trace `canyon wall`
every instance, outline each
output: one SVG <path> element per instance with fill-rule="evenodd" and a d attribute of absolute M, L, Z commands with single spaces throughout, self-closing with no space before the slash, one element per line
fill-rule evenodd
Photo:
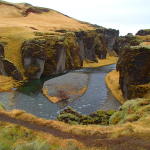
<path fill-rule="evenodd" d="M 61 33 L 62 31 L 61 30 L 59 34 L 52 35 L 40 34 L 43 36 L 36 36 L 38 37 L 24 42 L 21 49 L 22 53 L 22 61 L 25 71 L 25 76 L 29 78 L 30 79 L 37 79 L 41 77 L 42 75 L 47 76 L 49 76 L 53 74 L 63 73 L 64 71 L 74 69 L 81 68 L 84 60 L 88 60 L 90 61 L 97 62 L 97 58 L 102 59 L 106 58 L 106 55 L 113 52 L 113 47 L 119 35 L 119 31 L 112 29 L 97 29 L 95 30 L 89 31 L 69 32 Z"/>
<path fill-rule="evenodd" d="M 20 73 L 16 67 L 17 66 L 13 66 L 15 65 L 6 59 L 5 58 L 4 52 L 4 48 L 2 44 L 0 44 L 0 74 L 3 75 L 10 76 L 14 78 L 16 80 L 23 80 L 21 73 Z"/>
<path fill-rule="evenodd" d="M 117 69 L 119 72 L 120 76 L 119 81 L 120 87 L 123 93 L 123 95 L 126 99 L 130 99 L 140 97 L 142 98 L 143 97 L 149 92 L 150 92 L 150 49 L 149 47 L 145 47 L 138 46 L 134 47 L 129 47 L 123 50 L 121 54 L 120 55 L 119 60 L 117 64 Z"/>

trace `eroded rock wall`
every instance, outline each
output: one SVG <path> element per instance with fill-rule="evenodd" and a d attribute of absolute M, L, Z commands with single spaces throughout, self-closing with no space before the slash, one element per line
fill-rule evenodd
<path fill-rule="evenodd" d="M 41 75 L 48 76 L 53 74 L 62 73 L 67 70 L 75 69 L 77 68 L 81 68 L 84 60 L 89 60 L 95 62 L 97 62 L 97 58 L 102 59 L 106 58 L 107 53 L 111 51 L 113 51 L 113 47 L 117 38 L 119 35 L 119 31 L 110 29 L 96 29 L 98 30 L 87 31 L 71 32 L 67 32 L 56 35 L 48 35 L 40 34 L 43 36 L 38 36 L 38 37 L 24 42 L 21 49 L 22 51 L 22 60 L 25 71 L 25 76 L 26 76 L 31 79 L 36 78 L 40 78 Z"/>
<path fill-rule="evenodd" d="M 127 99 L 129 99 L 141 97 L 142 98 L 150 89 L 150 48 L 137 46 L 139 47 L 132 47 L 124 49 L 120 56 L 119 60 L 117 64 L 117 69 L 119 72 L 120 76 L 119 81 L 120 87 L 123 93 L 123 96 Z"/>
<path fill-rule="evenodd" d="M 132 46 L 136 46 L 140 44 L 141 41 L 135 36 L 133 36 L 133 35 L 129 33 L 130 34 L 128 34 L 125 36 L 121 36 L 117 38 L 113 46 L 113 48 L 118 55 L 120 55 L 121 52 L 124 48 Z"/>
<path fill-rule="evenodd" d="M 10 76 L 14 78 L 16 80 L 22 80 L 23 78 L 21 74 L 18 70 L 14 64 L 9 61 L 5 59 L 4 53 L 4 49 L 3 45 L 0 44 L 0 74 L 6 76 Z"/>

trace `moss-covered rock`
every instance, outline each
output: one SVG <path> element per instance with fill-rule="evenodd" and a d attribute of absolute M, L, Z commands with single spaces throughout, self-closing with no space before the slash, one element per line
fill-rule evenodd
<path fill-rule="evenodd" d="M 108 125 L 109 125 L 109 121 L 110 117 L 116 112 L 113 110 L 108 111 L 98 110 L 98 111 L 93 113 L 89 115 L 82 115 L 74 110 L 73 108 L 69 107 L 67 108 L 58 115 L 57 119 L 60 121 L 61 121 L 71 124 L 80 124 L 84 125 L 93 124 Z"/>
<path fill-rule="evenodd" d="M 124 49 L 119 58 L 117 65 L 117 70 L 118 70 L 120 75 L 119 80 L 120 87 L 123 93 L 123 96 L 127 99 L 137 98 L 139 97 L 141 98 L 150 91 L 150 48 L 146 47 L 136 46 L 137 47 L 132 47 Z"/>
<path fill-rule="evenodd" d="M 141 42 L 137 37 L 132 35 L 133 34 L 128 34 L 125 36 L 121 36 L 118 38 L 117 39 L 114 45 L 114 47 L 113 47 L 117 54 L 120 55 L 120 54 L 125 47 L 134 46 L 136 46 L 140 44 Z"/>
<path fill-rule="evenodd" d="M 35 32 L 36 38 L 29 40 L 24 42 L 21 49 L 22 51 L 22 60 L 25 71 L 25 75 L 29 78 L 40 78 L 41 75 L 50 76 L 48 75 L 65 72 L 63 71 L 67 70 L 81 68 L 84 60 L 88 60 L 92 61 L 97 62 L 97 57 L 101 59 L 107 58 L 106 57 L 106 55 L 110 46 L 108 40 L 111 41 L 112 39 L 112 46 L 114 43 L 114 41 L 118 35 L 118 32 L 115 30 L 113 30 L 113 35 L 110 30 L 104 29 L 100 29 L 98 30 L 85 31 L 71 32 L 66 32 L 59 34 L 44 33 L 40 32 Z M 35 69 L 31 70 L 30 68 L 33 68 L 33 65 Z"/>

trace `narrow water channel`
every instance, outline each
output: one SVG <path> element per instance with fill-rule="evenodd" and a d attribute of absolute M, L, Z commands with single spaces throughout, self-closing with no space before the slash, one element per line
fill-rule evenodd
<path fill-rule="evenodd" d="M 54 104 L 50 102 L 47 98 L 42 95 L 41 90 L 43 82 L 39 80 L 37 80 L 27 84 L 18 91 L 11 92 L 6 92 L 0 93 L 0 103 L 2 103 L 5 107 L 5 108 L 9 110 L 14 109 L 21 109 L 40 117 L 48 119 L 55 119 L 59 112 L 61 111 L 68 106 L 72 107 L 83 114 L 88 114 L 95 111 L 99 109 L 105 110 L 114 109 L 118 109 L 120 105 L 120 103 L 114 98 L 109 90 L 106 86 L 104 79 L 106 74 L 111 71 L 115 69 L 115 64 L 96 68 L 89 68 L 72 71 L 75 72 L 81 72 L 86 73 L 89 75 L 89 79 L 88 88 L 85 94 L 76 100 L 72 101 L 64 101 L 57 104 Z"/>

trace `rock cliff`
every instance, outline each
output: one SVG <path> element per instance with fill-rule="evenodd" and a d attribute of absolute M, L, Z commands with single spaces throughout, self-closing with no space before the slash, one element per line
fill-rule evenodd
<path fill-rule="evenodd" d="M 119 72 L 120 76 L 119 81 L 120 87 L 123 93 L 123 95 L 126 99 L 130 99 L 140 97 L 144 97 L 144 95 L 150 91 L 150 48 L 146 47 L 142 47 L 138 46 L 139 47 L 132 47 L 124 49 L 120 56 L 119 60 L 117 64 L 117 69 Z"/>
<path fill-rule="evenodd" d="M 16 66 L 13 66 L 15 65 L 6 59 L 5 58 L 4 53 L 4 49 L 2 45 L 0 43 L 0 74 L 13 77 L 15 80 L 22 80 L 23 79 L 21 73 L 17 70 Z"/>
<path fill-rule="evenodd" d="M 113 47 L 117 54 L 119 55 L 124 48 L 126 47 L 135 46 L 139 45 L 141 41 L 135 36 L 133 36 L 133 35 L 129 33 L 130 34 L 128 34 L 125 36 L 121 36 L 118 38 L 117 39 L 115 42 L 114 47 Z"/>
<path fill-rule="evenodd" d="M 57 11 L 50 9 L 32 6 L 32 5 L 24 3 L 11 3 L 0 1 L 0 16 L 1 20 L 0 25 L 0 42 L 5 44 L 4 51 L 5 55 L 5 59 L 12 63 L 21 74 L 24 77 L 31 79 L 38 79 L 42 76 L 48 76 L 54 74 L 61 73 L 67 70 L 81 68 L 84 60 L 89 60 L 93 62 L 97 62 L 97 58 L 103 59 L 106 58 L 106 54 L 114 55 L 113 47 L 115 42 L 119 35 L 119 31 L 102 27 L 88 23 L 79 21 L 79 20 L 72 18 Z M 4 10 L 8 10 L 7 12 Z M 17 78 L 20 79 L 20 77 Z"/>
<path fill-rule="evenodd" d="M 25 76 L 26 76 L 31 79 L 35 78 L 39 78 L 42 76 L 40 75 L 48 76 L 53 74 L 62 73 L 67 70 L 79 68 L 81 68 L 84 60 L 89 60 L 95 62 L 97 62 L 97 58 L 102 59 L 106 58 L 106 54 L 114 52 L 113 51 L 113 47 L 115 43 L 115 42 L 119 35 L 119 31 L 111 29 L 96 29 L 98 30 L 73 32 L 67 32 L 62 34 L 49 35 L 45 33 L 37 34 L 36 32 L 36 35 L 42 35 L 40 36 L 36 36 L 38 37 L 24 42 L 21 49 L 22 53 L 22 60 L 25 71 Z"/>

